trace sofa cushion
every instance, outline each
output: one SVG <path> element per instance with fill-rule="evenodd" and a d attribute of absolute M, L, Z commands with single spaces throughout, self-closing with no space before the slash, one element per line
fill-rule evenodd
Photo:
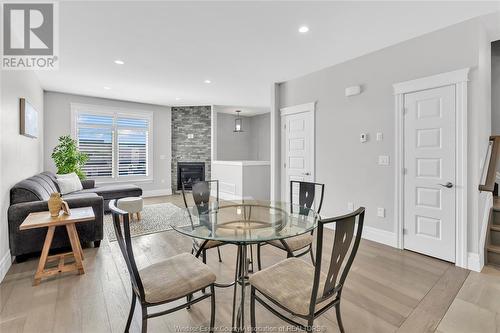
<path fill-rule="evenodd" d="M 127 197 L 137 197 L 142 195 L 142 189 L 136 185 L 130 184 L 111 184 L 83 190 L 75 193 L 95 193 L 100 196 L 102 196 L 105 200 L 109 200 L 122 198 Z"/>
<path fill-rule="evenodd" d="M 72 172 L 73 173 L 66 174 L 56 175 L 57 181 L 61 194 L 67 194 L 79 191 L 81 191 L 83 188 L 82 184 L 80 179 L 76 173 Z"/>
<path fill-rule="evenodd" d="M 80 190 L 79 192 L 75 192 L 64 195 L 62 197 L 63 200 L 72 199 L 80 199 L 96 197 L 99 195 L 95 193 L 86 192 L 82 193 Z"/>

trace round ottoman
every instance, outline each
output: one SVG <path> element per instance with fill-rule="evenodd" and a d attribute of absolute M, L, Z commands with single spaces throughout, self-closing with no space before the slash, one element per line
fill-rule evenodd
<path fill-rule="evenodd" d="M 117 202 L 117 207 L 120 209 L 125 211 L 129 213 L 129 219 L 133 221 L 134 215 L 135 213 L 136 215 L 138 220 L 142 220 L 141 219 L 140 211 L 141 212 L 143 208 L 143 199 L 140 197 L 128 197 L 120 199 Z"/>

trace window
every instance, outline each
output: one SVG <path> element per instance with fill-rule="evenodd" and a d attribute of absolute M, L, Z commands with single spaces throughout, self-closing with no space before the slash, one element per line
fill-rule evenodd
<path fill-rule="evenodd" d="M 151 156 L 152 147 L 151 138 L 152 112 L 128 112 L 118 109 L 107 109 L 91 106 L 72 104 L 73 129 L 72 131 L 81 151 L 87 153 L 89 160 L 83 169 L 88 177 L 104 180 L 127 180 L 152 179 Z"/>

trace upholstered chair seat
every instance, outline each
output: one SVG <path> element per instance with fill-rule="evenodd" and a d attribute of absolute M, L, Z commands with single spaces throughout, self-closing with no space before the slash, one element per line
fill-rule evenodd
<path fill-rule="evenodd" d="M 220 241 L 208 240 L 204 247 L 205 249 L 209 249 L 223 245 L 223 242 Z M 194 241 L 199 249 L 199 246 L 200 248 L 204 241 L 206 240 L 198 239 L 194 239 Z"/>
<path fill-rule="evenodd" d="M 216 278 L 215 274 L 203 263 L 188 253 L 183 253 L 149 266 L 138 271 L 140 275 L 144 288 L 145 298 L 148 303 L 160 303 L 172 301 L 201 289 L 209 286 L 215 282 Z"/>
<path fill-rule="evenodd" d="M 299 250 L 311 245 L 313 241 L 314 237 L 312 234 L 308 233 L 297 236 L 288 238 L 284 240 L 292 252 Z M 281 249 L 286 250 L 286 249 L 283 245 L 283 243 L 279 240 L 274 240 L 267 242 L 270 244 Z"/>
<path fill-rule="evenodd" d="M 289 258 L 254 274 L 250 278 L 250 283 L 269 298 L 286 308 L 292 313 L 305 316 L 309 313 L 309 309 L 312 291 L 314 274 L 314 266 L 298 258 Z M 321 273 L 319 286 L 319 290 L 323 290 L 326 279 L 326 274 Z M 316 305 L 316 310 L 329 303 L 328 300 Z"/>

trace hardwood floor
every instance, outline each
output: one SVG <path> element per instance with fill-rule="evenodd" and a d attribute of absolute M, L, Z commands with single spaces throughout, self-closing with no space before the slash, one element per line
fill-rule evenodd
<path fill-rule="evenodd" d="M 37 264 L 37 259 L 12 266 L 5 279 L 0 285 L 0 332 L 123 332 L 130 304 L 131 295 L 130 284 L 127 271 L 116 242 L 103 241 L 100 248 L 85 248 L 85 275 L 70 274 L 44 281 L 37 287 L 32 286 L 33 275 Z M 359 251 L 347 280 L 343 295 L 342 306 L 343 321 L 347 332 L 431 332 L 435 330 L 459 291 L 470 271 L 457 268 L 452 264 L 408 251 L 403 251 L 362 239 Z M 133 238 L 135 256 L 139 267 L 151 264 L 178 253 L 189 252 L 191 248 L 191 241 L 174 230 Z M 149 332 L 189 332 L 201 330 L 208 324 L 210 307 L 207 299 L 187 310 L 149 320 Z M 235 264 L 235 246 L 228 245 L 221 248 L 223 263 L 218 263 L 216 249 L 208 252 L 208 264 L 216 273 L 219 282 L 233 280 Z M 225 329 L 230 325 L 232 304 L 232 289 L 216 289 L 217 306 L 216 311 L 216 325 Z M 257 324 L 265 330 L 287 326 L 257 304 Z M 334 310 L 329 310 L 316 323 L 322 332 L 338 332 Z M 285 258 L 284 252 L 266 246 L 263 250 L 263 264 L 266 267 Z M 146 204 L 168 201 L 183 206 L 180 195 L 146 199 Z M 136 308 L 131 332 L 140 332 L 140 309 Z M 326 244 L 333 244 L 333 232 L 328 232 Z"/>

